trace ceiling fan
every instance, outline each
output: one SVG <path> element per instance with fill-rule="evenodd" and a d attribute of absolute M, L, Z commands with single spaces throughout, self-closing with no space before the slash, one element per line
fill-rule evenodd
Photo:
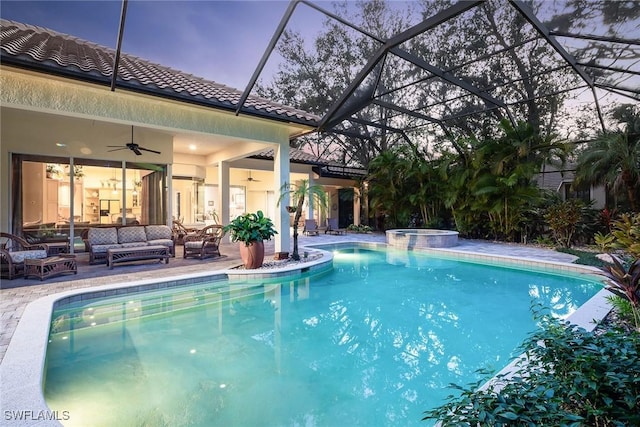
<path fill-rule="evenodd" d="M 131 128 L 131 142 L 126 144 L 123 146 L 118 146 L 110 145 L 106 147 L 115 148 L 107 151 L 111 152 L 126 149 L 133 151 L 137 155 L 141 155 L 143 150 L 145 151 L 157 154 L 161 154 L 161 152 L 154 150 L 141 147 L 138 144 L 134 143 L 133 136 L 133 125 Z"/>
<path fill-rule="evenodd" d="M 245 180 L 243 181 L 254 182 L 260 182 L 260 180 L 252 178 L 251 173 L 251 171 L 249 171 L 248 174 L 248 178 Z"/>

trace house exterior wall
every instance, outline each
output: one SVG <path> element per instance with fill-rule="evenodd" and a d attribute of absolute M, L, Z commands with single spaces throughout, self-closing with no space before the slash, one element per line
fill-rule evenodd
<path fill-rule="evenodd" d="M 10 231 L 10 153 L 107 160 L 113 160 L 116 164 L 133 159 L 129 150 L 110 152 L 108 145 L 123 145 L 131 140 L 130 130 L 123 132 L 123 125 L 135 124 L 135 140 L 142 146 L 151 146 L 162 154 L 144 153 L 135 157 L 135 161 L 169 165 L 169 171 L 173 162 L 173 132 L 196 132 L 209 135 L 223 135 L 241 139 L 247 143 L 238 143 L 232 151 L 237 157 L 247 152 L 289 144 L 290 124 L 245 116 L 236 116 L 231 113 L 120 91 L 112 92 L 107 88 L 2 66 L 0 77 L 2 112 L 0 159 L 0 229 Z M 184 164 L 177 168 L 177 173 L 184 173 L 184 168 L 199 168 L 211 163 L 204 156 L 199 164 Z M 56 146 L 60 142 L 64 143 L 64 147 Z"/>

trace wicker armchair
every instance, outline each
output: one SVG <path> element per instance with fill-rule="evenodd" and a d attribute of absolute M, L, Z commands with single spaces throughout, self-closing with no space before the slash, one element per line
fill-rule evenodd
<path fill-rule="evenodd" d="M 184 258 L 192 257 L 196 257 L 201 259 L 216 256 L 221 256 L 219 248 L 220 243 L 224 235 L 224 231 L 222 225 L 211 225 L 206 227 L 194 234 L 189 234 L 184 237 Z"/>
<path fill-rule="evenodd" d="M 179 245 L 183 245 L 185 236 L 193 236 L 199 233 L 197 229 L 188 228 L 184 226 L 181 222 L 177 220 L 173 220 L 172 224 L 172 228 L 174 236 L 174 241 Z"/>
<path fill-rule="evenodd" d="M 12 279 L 24 273 L 24 259 L 37 259 L 46 258 L 48 249 L 46 244 L 30 244 L 24 239 L 18 236 L 8 233 L 0 232 L 0 262 L 1 276 L 4 278 Z"/>

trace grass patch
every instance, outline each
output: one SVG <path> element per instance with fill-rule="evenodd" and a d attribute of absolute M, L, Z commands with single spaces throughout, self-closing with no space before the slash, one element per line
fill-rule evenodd
<path fill-rule="evenodd" d="M 581 250 L 570 248 L 556 248 L 557 251 L 573 255 L 578 257 L 575 263 L 583 265 L 587 265 L 601 268 L 608 264 L 601 260 L 596 257 L 597 253 L 588 251 Z"/>

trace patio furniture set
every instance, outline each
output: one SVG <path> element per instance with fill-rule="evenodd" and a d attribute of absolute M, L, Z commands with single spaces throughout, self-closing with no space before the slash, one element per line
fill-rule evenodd
<path fill-rule="evenodd" d="M 43 280 L 54 275 L 66 273 L 72 273 L 77 274 L 77 267 L 75 256 L 65 254 L 69 249 L 68 243 L 45 243 L 31 244 L 21 237 L 8 233 L 0 232 L 0 265 L 3 278 L 12 279 L 20 275 L 27 277 L 34 276 Z"/>
<path fill-rule="evenodd" d="M 110 270 L 117 263 L 156 259 L 168 263 L 170 257 L 174 257 L 176 242 L 174 230 L 166 225 L 92 227 L 82 236 L 89 256 L 89 264 L 105 263 Z M 0 262 L 2 269 L 2 277 L 12 279 L 22 275 L 26 278 L 35 277 L 43 280 L 57 275 L 69 273 L 77 274 L 77 263 L 75 255 L 69 253 L 69 244 L 65 242 L 31 244 L 21 237 L 8 233 L 0 233 Z M 222 225 L 212 225 L 199 230 L 191 230 L 184 237 L 184 258 L 193 257 L 202 259 L 220 255 L 219 245 L 224 234 Z"/>

